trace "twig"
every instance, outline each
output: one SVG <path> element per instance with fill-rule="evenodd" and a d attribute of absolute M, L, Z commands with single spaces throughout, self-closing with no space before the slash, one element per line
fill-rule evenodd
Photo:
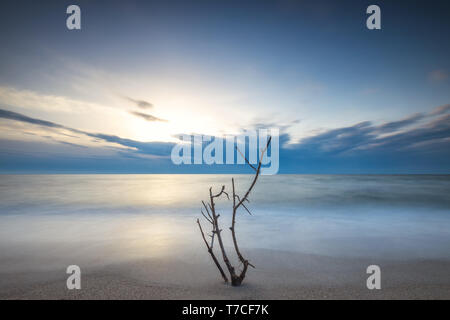
<path fill-rule="evenodd" d="M 228 283 L 228 279 L 225 273 L 215 255 L 212 249 L 213 248 L 209 246 L 208 242 L 207 242 L 203 231 L 200 223 L 199 219 L 197 219 L 197 223 L 199 227 L 202 237 L 209 252 L 213 260 L 220 272 L 225 282 Z"/>
<path fill-rule="evenodd" d="M 246 163 L 252 168 L 256 171 L 257 170 L 248 160 L 245 156 L 239 149 L 237 146 L 235 148 L 239 153 L 245 160 Z"/>

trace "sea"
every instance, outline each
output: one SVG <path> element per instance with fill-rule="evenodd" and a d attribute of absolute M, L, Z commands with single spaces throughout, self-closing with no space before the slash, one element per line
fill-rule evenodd
<path fill-rule="evenodd" d="M 66 175 L 54 174 L 50 175 L 0 175 L 0 271 L 4 272 L 48 269 L 69 263 L 77 264 L 84 263 L 96 264 L 120 262 L 126 260 L 165 257 L 206 250 L 196 222 L 199 218 L 205 231 L 209 234 L 210 224 L 201 216 L 202 201 L 208 201 L 210 187 L 215 194 L 223 187 L 231 195 L 231 178 L 235 179 L 237 194 L 243 195 L 253 179 L 253 175 L 202 175 L 151 174 L 127 175 L 76 174 Z M 345 257 L 370 257 L 382 259 L 450 259 L 450 175 L 275 175 L 259 177 L 246 205 L 250 213 L 242 207 L 237 213 L 236 232 L 241 248 L 290 251 L 318 255 Z M 220 215 L 219 222 L 227 245 L 231 245 L 229 230 L 231 223 L 232 202 L 224 194 L 217 202 L 217 211 Z"/>

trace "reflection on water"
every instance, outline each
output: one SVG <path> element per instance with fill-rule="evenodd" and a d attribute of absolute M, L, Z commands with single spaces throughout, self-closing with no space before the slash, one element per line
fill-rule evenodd
<path fill-rule="evenodd" d="M 230 185 L 231 176 L 223 175 L 2 175 L 0 181 L 0 270 L 13 270 L 35 264 L 48 268 L 83 259 L 91 263 L 108 263 L 126 259 L 180 254 L 203 249 L 194 219 L 199 215 L 200 201 L 207 198 L 209 186 Z M 388 176 L 278 175 L 261 177 L 250 198 L 253 217 L 241 212 L 237 228 L 242 244 L 247 247 L 289 250 L 328 255 L 368 256 L 404 258 L 428 257 L 433 258 L 450 258 L 450 176 Z M 218 204 L 224 231 L 229 223 L 229 203 L 225 202 Z M 236 176 L 238 189 L 242 191 L 248 184 L 251 176 Z"/>

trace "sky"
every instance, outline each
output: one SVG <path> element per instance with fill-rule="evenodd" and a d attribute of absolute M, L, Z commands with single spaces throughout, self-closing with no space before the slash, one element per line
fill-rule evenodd
<path fill-rule="evenodd" d="M 217 137 L 255 128 L 280 127 L 280 173 L 344 174 L 359 173 L 364 174 L 450 173 L 450 13 L 448 1 L 229 1 L 25 1 L 7 1 L 0 3 L 0 173 L 222 173 L 247 172 L 245 166 L 229 165 L 174 165 L 170 159 L 170 153 L 180 134 L 203 134 Z M 369 30 L 366 26 L 366 7 L 376 3 L 381 9 L 381 30 Z M 81 30 L 68 30 L 66 8 L 75 3 L 81 8 Z"/>

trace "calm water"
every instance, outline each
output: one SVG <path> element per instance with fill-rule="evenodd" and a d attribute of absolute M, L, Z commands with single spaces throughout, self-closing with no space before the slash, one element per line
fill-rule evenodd
<path fill-rule="evenodd" d="M 32 268 L 50 268 L 69 262 L 109 263 L 128 259 L 176 255 L 181 252 L 205 250 L 194 220 L 200 216 L 201 199 L 207 199 L 210 185 L 218 189 L 223 184 L 230 188 L 231 176 L 227 175 L 0 175 L 0 272 Z M 407 259 L 412 258 L 433 258 L 450 259 L 450 176 L 350 176 L 314 175 L 278 175 L 261 177 L 250 198 L 251 217 L 243 210 L 238 217 L 237 232 L 243 247 L 277 249 L 336 256 L 356 256 Z M 230 203 L 224 199 L 219 205 L 223 229 L 226 230 L 230 223 Z M 250 182 L 251 176 L 236 176 L 238 190 L 242 191 Z"/>

